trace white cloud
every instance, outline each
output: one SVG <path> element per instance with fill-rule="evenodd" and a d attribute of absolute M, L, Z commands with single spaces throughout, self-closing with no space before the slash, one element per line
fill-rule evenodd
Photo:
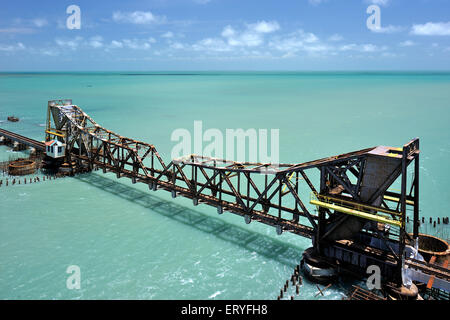
<path fill-rule="evenodd" d="M 91 37 L 88 43 L 91 47 L 95 48 L 99 48 L 103 47 L 103 38 L 100 36 L 93 36 L 95 37 Z"/>
<path fill-rule="evenodd" d="M 66 40 L 60 39 L 55 39 L 56 44 L 61 47 L 68 48 L 73 50 L 77 49 L 82 42 L 83 40 L 83 38 L 79 36 L 78 36 L 73 39 Z"/>
<path fill-rule="evenodd" d="M 326 1 L 327 0 L 308 0 L 308 2 L 312 5 L 318 5 Z"/>
<path fill-rule="evenodd" d="M 258 23 L 248 25 L 248 28 L 258 33 L 270 33 L 276 31 L 280 29 L 278 22 L 274 21 L 267 22 L 265 21 L 259 21 L 261 22 L 256 22 Z"/>
<path fill-rule="evenodd" d="M 172 38 L 174 37 L 174 33 L 170 31 L 167 32 L 160 36 L 163 38 Z"/>
<path fill-rule="evenodd" d="M 389 48 L 386 46 L 380 46 L 382 47 L 372 44 L 345 44 L 347 45 L 343 45 L 338 48 L 339 51 L 356 51 L 368 53 L 375 52 L 385 51 Z"/>
<path fill-rule="evenodd" d="M 209 52 L 207 51 L 218 52 L 224 52 L 231 51 L 231 47 L 224 41 L 222 39 L 214 38 L 208 38 L 201 40 L 196 43 L 192 46 L 193 49 L 197 51 L 204 51 Z"/>
<path fill-rule="evenodd" d="M 15 51 L 22 50 L 26 49 L 25 45 L 23 43 L 19 42 L 18 43 L 11 45 L 1 45 L 0 43 L 0 51 L 11 52 Z"/>
<path fill-rule="evenodd" d="M 370 29 L 372 32 L 379 33 L 385 33 L 389 34 L 399 32 L 400 32 L 405 29 L 404 28 L 400 26 L 396 26 L 390 25 L 386 27 L 381 27 Z"/>
<path fill-rule="evenodd" d="M 115 22 L 119 22 L 137 24 L 158 24 L 163 23 L 167 20 L 165 16 L 158 16 L 149 11 L 145 12 L 143 11 L 125 12 L 117 11 L 113 13 L 113 19 Z"/>
<path fill-rule="evenodd" d="M 179 50 L 180 49 L 184 49 L 185 47 L 182 43 L 178 42 L 173 42 L 175 43 L 171 43 L 170 46 L 171 48 Z"/>
<path fill-rule="evenodd" d="M 413 25 L 412 29 L 411 30 L 411 34 L 417 35 L 432 36 L 446 36 L 450 35 L 450 22 L 439 22 L 435 23 L 431 22 L 429 22 L 425 24 L 419 24 Z"/>
<path fill-rule="evenodd" d="M 233 27 L 229 25 L 224 28 L 221 34 L 222 37 L 226 38 L 228 45 L 235 47 L 253 47 L 261 45 L 264 43 L 264 34 L 272 33 L 280 29 L 279 24 L 275 21 L 261 21 L 251 24 L 247 24 L 246 28 L 242 31 L 236 31 Z"/>
<path fill-rule="evenodd" d="M 269 46 L 277 50 L 293 54 L 293 53 L 301 51 L 311 53 L 323 53 L 328 51 L 332 49 L 329 45 L 322 43 L 316 35 L 312 33 L 304 32 L 302 29 L 297 31 L 274 39 L 269 43 Z"/>
<path fill-rule="evenodd" d="M 356 55 L 362 57 L 387 56 L 393 56 L 387 46 L 371 44 L 349 43 L 339 34 L 324 35 L 320 37 L 314 33 L 301 30 L 290 32 L 276 32 L 281 29 L 277 21 L 262 21 L 243 24 L 239 26 L 225 25 L 220 34 L 193 42 L 180 40 L 184 35 L 170 31 L 158 33 L 160 45 L 154 46 L 155 38 L 127 38 L 105 39 L 100 36 L 89 37 L 85 39 L 81 37 L 65 38 L 56 38 L 55 43 L 61 48 L 74 50 L 80 47 L 84 49 L 96 50 L 100 49 L 106 51 L 122 49 L 127 50 L 152 50 L 148 52 L 163 54 L 179 58 L 184 54 L 196 56 L 200 55 L 204 57 L 229 59 L 248 58 L 285 58 L 297 56 L 311 56 Z M 62 54 L 63 50 L 56 47 L 55 51 L 46 50 L 36 51 L 44 55 L 53 55 Z M 408 40 L 397 44 L 404 47 L 415 45 L 413 41 Z M 12 46 L 3 46 L 0 50 L 4 51 L 13 50 Z M 157 51 L 153 50 L 156 47 Z"/>
<path fill-rule="evenodd" d="M 257 33 L 251 33 L 245 32 L 236 37 L 235 36 L 227 37 L 228 44 L 232 46 L 245 46 L 252 47 L 261 45 L 263 43 L 263 39 L 261 35 Z"/>
<path fill-rule="evenodd" d="M 339 34 L 334 34 L 327 39 L 330 41 L 337 42 L 343 40 L 344 38 Z"/>
<path fill-rule="evenodd" d="M 153 44 L 157 42 L 154 38 L 150 37 L 150 38 L 141 39 L 135 38 L 131 39 L 113 40 L 108 44 L 110 45 L 106 45 L 106 50 L 113 49 L 117 49 L 126 48 L 136 50 L 147 50 L 151 48 Z"/>
<path fill-rule="evenodd" d="M 339 50 L 341 51 L 345 51 L 356 50 L 354 49 L 358 46 L 355 44 L 345 44 L 347 45 L 343 45 L 339 47 Z"/>
<path fill-rule="evenodd" d="M 363 52 L 374 52 L 379 50 L 377 46 L 372 44 L 364 44 L 360 46 L 360 50 Z"/>
<path fill-rule="evenodd" d="M 112 48 L 123 48 L 123 43 L 119 41 L 113 40 L 112 39 L 110 46 Z"/>
<path fill-rule="evenodd" d="M 46 19 L 42 18 L 35 18 L 37 19 L 33 19 L 32 22 L 35 26 L 40 28 L 45 26 L 48 25 L 48 21 Z"/>
<path fill-rule="evenodd" d="M 221 34 L 222 36 L 227 38 L 229 37 L 233 37 L 236 33 L 236 32 L 232 27 L 228 25 L 229 26 L 226 26 L 223 30 Z"/>
<path fill-rule="evenodd" d="M 140 50 L 146 50 L 151 48 L 151 44 L 155 43 L 157 41 L 153 38 L 143 39 L 139 39 L 133 38 L 135 39 L 124 39 L 120 42 L 124 45 L 123 46 L 131 49 Z"/>
<path fill-rule="evenodd" d="M 399 46 L 404 47 L 408 47 L 416 45 L 416 43 L 410 40 L 406 40 L 406 41 L 401 42 L 400 41 Z"/>
<path fill-rule="evenodd" d="M 383 6 L 387 6 L 389 4 L 390 0 L 367 0 L 364 2 L 371 4 L 379 5 Z"/>
<path fill-rule="evenodd" d="M 45 48 L 43 49 L 41 49 L 40 52 L 42 55 L 51 56 L 58 56 L 60 54 L 59 51 L 56 50 L 52 48 L 51 49 Z"/>
<path fill-rule="evenodd" d="M 140 50 L 145 49 L 149 49 L 151 48 L 151 44 L 149 42 L 143 41 L 136 39 L 123 39 L 122 42 L 124 45 L 125 46 L 131 49 L 138 49 Z"/>
<path fill-rule="evenodd" d="M 319 41 L 317 40 L 319 40 L 317 36 L 312 33 L 306 33 L 304 36 L 304 42 L 307 43 L 315 43 Z"/>
<path fill-rule="evenodd" d="M 17 28 L 13 27 L 11 28 L 6 28 L 0 29 L 0 34 L 3 33 L 20 34 L 30 34 L 35 33 L 35 30 L 30 28 Z"/>

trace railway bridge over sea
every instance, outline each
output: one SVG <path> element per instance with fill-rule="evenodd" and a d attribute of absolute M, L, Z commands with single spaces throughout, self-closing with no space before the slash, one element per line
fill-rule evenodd
<path fill-rule="evenodd" d="M 180 196 L 192 199 L 194 205 L 205 204 L 215 207 L 219 215 L 228 212 L 241 216 L 246 223 L 257 222 L 273 226 L 278 234 L 289 232 L 312 239 L 314 256 L 320 257 L 320 263 L 342 271 L 364 276 L 368 265 L 378 265 L 386 282 L 398 285 L 405 281 L 405 269 L 410 269 L 409 277 L 417 281 L 428 283 L 432 280 L 434 287 L 450 292 L 450 273 L 445 262 L 440 264 L 419 261 L 414 246 L 418 244 L 420 219 L 419 214 L 419 138 L 414 139 L 401 147 L 378 146 L 303 163 L 282 164 L 237 162 L 197 155 L 188 155 L 165 163 L 154 145 L 122 136 L 97 124 L 92 118 L 70 100 L 55 100 L 48 103 L 45 144 L 1 129 L 0 136 L 27 144 L 39 149 L 49 151 L 50 142 L 56 141 L 65 149 L 63 157 L 55 159 L 55 163 L 71 167 L 75 171 L 80 168 L 98 169 L 131 179 L 133 183 L 145 183 L 150 190 L 167 190 L 175 198 Z M 406 229 L 406 220 L 412 219 L 412 232 L 408 233 Z M 395 183 L 400 184 L 400 190 L 396 192 L 389 188 Z M 413 178 L 408 182 L 408 167 Z M 412 217 L 407 216 L 407 208 L 411 209 Z M 319 174 L 311 175 L 314 170 Z"/>

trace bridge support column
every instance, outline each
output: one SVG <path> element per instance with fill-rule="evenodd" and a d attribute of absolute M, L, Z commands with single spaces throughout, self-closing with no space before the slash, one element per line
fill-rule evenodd
<path fill-rule="evenodd" d="M 316 236 L 312 239 L 314 239 L 313 247 L 317 253 L 321 254 L 324 252 L 323 251 L 321 247 L 321 239 L 324 233 L 325 221 L 325 215 L 324 208 L 320 207 L 318 212 L 318 216 L 317 227 Z M 320 169 L 320 193 L 324 193 L 327 187 L 326 185 L 327 177 L 327 173 L 324 167 L 323 167 L 321 168 Z"/>
<path fill-rule="evenodd" d="M 414 168 L 414 199 L 413 218 L 413 237 L 414 239 L 418 239 L 419 231 L 419 223 L 420 225 L 419 218 L 419 172 L 420 168 L 419 159 L 419 154 L 417 154 L 415 159 L 414 162 L 415 167 Z M 417 142 L 417 148 L 419 148 L 419 142 Z"/>
<path fill-rule="evenodd" d="M 279 225 L 276 226 L 276 231 L 277 235 L 281 235 L 283 232 L 283 230 L 281 226 Z"/>

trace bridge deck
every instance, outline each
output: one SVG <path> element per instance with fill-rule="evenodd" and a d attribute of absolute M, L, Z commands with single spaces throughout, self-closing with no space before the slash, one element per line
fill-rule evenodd
<path fill-rule="evenodd" d="M 405 259 L 405 264 L 411 271 L 411 276 L 412 280 L 427 284 L 432 276 L 436 279 L 432 282 L 432 287 L 438 289 L 450 292 L 450 271 L 449 269 L 439 265 L 418 260 L 414 259 Z"/>
<path fill-rule="evenodd" d="M 45 143 L 20 135 L 10 131 L 6 130 L 0 128 L 0 136 L 2 136 L 13 141 L 16 141 L 20 143 L 34 148 L 41 151 L 45 151 Z"/>

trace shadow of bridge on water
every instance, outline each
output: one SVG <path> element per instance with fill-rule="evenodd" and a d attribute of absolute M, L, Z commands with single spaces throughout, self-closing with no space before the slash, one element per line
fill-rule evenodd
<path fill-rule="evenodd" d="M 246 249 L 251 252 L 255 252 L 269 259 L 276 261 L 294 269 L 301 259 L 301 254 L 305 248 L 302 248 L 295 245 L 277 240 L 269 236 L 256 232 L 228 223 L 220 218 L 216 218 L 204 213 L 177 204 L 172 201 L 160 198 L 151 194 L 150 191 L 146 192 L 122 183 L 117 180 L 113 179 L 94 173 L 86 173 L 75 176 L 75 179 L 83 182 L 138 205 L 152 210 L 152 211 L 179 222 L 216 237 L 220 239 Z"/>

